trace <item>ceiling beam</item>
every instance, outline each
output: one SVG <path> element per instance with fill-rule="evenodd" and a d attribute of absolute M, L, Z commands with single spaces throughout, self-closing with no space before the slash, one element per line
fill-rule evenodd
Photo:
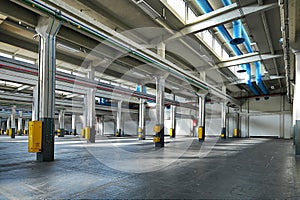
<path fill-rule="evenodd" d="M 268 4 L 264 5 L 260 5 L 254 4 L 239 8 L 235 3 L 230 5 L 203 15 L 197 18 L 196 20 L 197 22 L 190 25 L 188 25 L 167 39 L 166 38 L 165 42 L 179 38 L 193 33 L 197 33 L 217 26 L 236 20 L 245 17 L 245 16 L 261 12 L 277 7 L 279 5 L 276 3 Z M 241 10 L 243 11 L 243 15 L 241 14 Z"/>
<path fill-rule="evenodd" d="M 28 10 L 23 7 L 12 2 L 8 0 L 1 0 L 0 3 L 0 13 L 13 19 L 17 21 L 21 21 L 21 22 L 34 27 L 37 25 L 37 14 Z"/>
<path fill-rule="evenodd" d="M 213 69 L 224 68 L 233 66 L 238 65 L 249 63 L 257 61 L 259 61 L 271 59 L 279 58 L 283 56 L 284 55 L 263 54 L 253 53 L 250 53 L 239 56 L 236 56 L 224 61 L 217 63 L 217 65 L 210 69 Z"/>

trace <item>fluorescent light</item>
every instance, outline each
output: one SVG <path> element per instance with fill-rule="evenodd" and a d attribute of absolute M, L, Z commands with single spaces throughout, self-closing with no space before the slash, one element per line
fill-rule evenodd
<path fill-rule="evenodd" d="M 58 48 L 74 53 L 79 53 L 80 51 L 71 47 L 65 45 L 60 43 L 57 43 L 57 48 Z"/>
<path fill-rule="evenodd" d="M 28 89 L 32 86 L 24 85 L 20 87 L 16 90 L 19 91 L 26 89 Z"/>
<path fill-rule="evenodd" d="M 143 78 L 147 77 L 145 75 L 135 71 L 133 71 L 132 74 L 142 78 Z"/>

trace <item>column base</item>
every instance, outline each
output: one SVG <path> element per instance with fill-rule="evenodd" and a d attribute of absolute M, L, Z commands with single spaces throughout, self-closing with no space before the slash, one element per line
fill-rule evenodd
<path fill-rule="evenodd" d="M 52 118 L 42 118 L 41 121 L 43 122 L 42 129 L 42 152 L 38 152 L 37 155 L 37 161 L 44 162 L 53 161 L 54 159 L 54 119 Z"/>
<path fill-rule="evenodd" d="M 202 141 L 206 140 L 205 139 L 205 127 L 203 126 L 199 126 L 198 129 L 198 138 L 199 142 Z"/>
<path fill-rule="evenodd" d="M 95 143 L 95 138 L 96 132 L 95 128 L 90 128 L 89 139 L 86 141 L 89 143 Z"/>
<path fill-rule="evenodd" d="M 300 120 L 296 120 L 296 122 L 294 126 L 294 135 L 295 149 L 295 153 L 296 155 L 300 155 Z"/>
<path fill-rule="evenodd" d="M 160 125 L 156 125 L 154 128 L 154 129 L 156 133 L 153 139 L 154 143 L 155 143 L 155 147 L 162 148 L 160 147 L 164 147 L 164 126 Z"/>
<path fill-rule="evenodd" d="M 241 138 L 240 133 L 239 131 L 236 127 L 233 132 L 233 137 L 236 138 L 240 138 L 240 136 Z"/>
<path fill-rule="evenodd" d="M 121 129 L 117 129 L 117 130 L 115 134 L 116 137 L 121 137 L 122 131 Z"/>
<path fill-rule="evenodd" d="M 146 140 L 144 131 L 140 126 L 138 129 L 138 136 L 139 140 L 145 140 L 145 138 Z"/>
<path fill-rule="evenodd" d="M 220 137 L 223 139 L 226 139 L 226 127 L 223 127 L 221 131 Z"/>
<path fill-rule="evenodd" d="M 64 137 L 65 133 L 65 130 L 62 128 L 61 127 L 57 133 L 57 136 L 60 137 Z"/>
<path fill-rule="evenodd" d="M 9 133 L 11 137 L 11 138 L 15 138 L 15 134 L 16 130 L 15 128 L 11 128 L 10 131 L 10 133 Z"/>
<path fill-rule="evenodd" d="M 174 128 L 170 128 L 170 138 L 175 138 L 175 129 Z"/>
<path fill-rule="evenodd" d="M 76 129 L 72 129 L 72 133 L 75 137 L 77 134 L 77 133 Z"/>

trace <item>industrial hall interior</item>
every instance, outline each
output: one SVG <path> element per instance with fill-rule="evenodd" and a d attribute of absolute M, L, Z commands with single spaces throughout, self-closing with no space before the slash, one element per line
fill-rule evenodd
<path fill-rule="evenodd" d="M 0 0 L 0 199 L 300 199 L 300 117 L 300 87 L 300 0 Z"/>

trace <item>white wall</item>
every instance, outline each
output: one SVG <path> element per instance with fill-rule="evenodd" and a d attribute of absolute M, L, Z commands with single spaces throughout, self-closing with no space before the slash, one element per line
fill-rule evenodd
<path fill-rule="evenodd" d="M 242 137 L 265 136 L 277 137 L 282 138 L 287 138 L 285 139 L 291 138 L 291 128 L 292 124 L 291 115 L 291 105 L 287 101 L 287 96 L 273 96 L 268 99 L 270 100 L 265 100 L 262 98 L 258 101 L 254 98 L 250 98 L 243 104 L 242 109 L 241 118 L 240 116 L 241 124 L 241 129 Z"/>

